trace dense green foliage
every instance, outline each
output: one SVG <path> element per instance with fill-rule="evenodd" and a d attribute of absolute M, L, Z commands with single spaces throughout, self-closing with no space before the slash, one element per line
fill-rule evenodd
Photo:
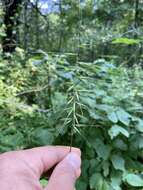
<path fill-rule="evenodd" d="M 69 0 L 61 0 L 59 6 L 59 12 L 42 13 L 37 5 L 21 0 L 21 4 L 17 6 L 16 12 L 10 20 L 11 26 L 7 26 L 5 19 L 7 7 L 0 10 L 0 152 L 23 149 L 45 145 L 63 145 L 70 146 L 73 134 L 73 146 L 79 147 L 82 151 L 82 174 L 77 184 L 77 190 L 143 190 L 143 185 L 143 79 L 143 72 L 142 68 L 143 54 L 142 50 L 143 36 L 142 30 L 143 2 L 140 0 L 133 1 L 129 0 L 121 0 L 117 1 L 113 0 L 87 0 L 83 1 Z M 9 42 L 14 44 L 14 49 L 8 48 L 6 53 L 4 45 L 8 45 L 6 39 L 8 37 L 7 28 L 10 27 L 14 35 Z M 41 183 L 45 184 L 45 180 Z"/>
<path fill-rule="evenodd" d="M 74 66 L 68 62 L 65 56 L 60 56 L 50 57 L 44 52 L 36 56 L 29 59 L 24 66 L 21 65 L 22 51 L 17 49 L 18 52 L 10 58 L 10 62 L 6 60 L 5 63 L 1 59 L 0 66 L 1 71 L 0 76 L 0 106 L 2 110 L 0 114 L 0 131 L 1 151 L 51 144 L 59 144 L 70 145 L 70 129 L 73 128 L 74 136 L 73 145 L 81 148 L 83 153 L 83 168 L 81 180 L 78 182 L 79 189 L 87 189 L 87 185 L 94 189 L 104 190 L 113 189 L 117 190 L 126 188 L 131 189 L 143 186 L 143 182 L 141 175 L 143 168 L 140 161 L 142 155 L 143 141 L 142 134 L 143 130 L 142 93 L 143 93 L 142 70 L 136 66 L 132 69 L 127 69 L 121 66 L 117 67 L 113 64 L 100 59 L 92 63 L 80 62 Z"/>

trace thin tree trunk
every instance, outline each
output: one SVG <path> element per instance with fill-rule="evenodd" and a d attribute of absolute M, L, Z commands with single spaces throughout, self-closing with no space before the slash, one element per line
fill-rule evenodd
<path fill-rule="evenodd" d="M 136 0 L 135 3 L 135 10 L 134 25 L 135 29 L 138 30 L 139 26 L 139 0 Z M 136 54 L 134 56 L 134 62 L 137 63 L 139 62 L 140 52 L 141 54 L 141 46 L 139 47 L 135 47 L 133 48 L 138 48 L 138 50 Z M 134 36 L 134 38 L 138 38 L 138 35 L 137 30 Z"/>
<path fill-rule="evenodd" d="M 139 23 L 138 24 L 139 15 L 139 0 L 136 0 L 135 3 L 135 17 L 134 22 L 134 26 L 137 30 Z"/>
<path fill-rule="evenodd" d="M 5 9 L 4 23 L 6 27 L 6 31 L 5 29 L 6 35 L 2 40 L 3 51 L 6 52 L 11 52 L 15 51 L 16 45 L 17 35 L 16 30 L 15 28 L 17 23 L 15 23 L 14 19 L 16 14 L 18 10 L 18 8 L 21 2 L 21 0 L 13 0 L 13 3 L 9 4 L 9 6 L 5 5 Z M 5 2 L 3 3 L 5 4 Z"/>
<path fill-rule="evenodd" d="M 63 36 L 63 26 L 64 28 L 63 23 L 63 13 L 62 4 L 62 0 L 60 0 L 59 8 L 60 10 L 60 20 L 61 18 L 60 24 L 60 28 L 59 41 L 58 51 L 61 52 L 62 48 Z"/>
<path fill-rule="evenodd" d="M 40 37 L 39 26 L 39 12 L 37 10 L 38 10 L 38 6 L 39 0 L 36 0 L 36 15 L 35 14 L 36 23 L 35 21 L 36 27 L 36 49 L 39 49 L 40 48 L 39 35 Z"/>
<path fill-rule="evenodd" d="M 27 0 L 26 0 L 24 4 L 24 48 L 26 52 L 28 45 L 28 19 L 27 16 L 28 18 L 27 12 L 28 4 Z"/>

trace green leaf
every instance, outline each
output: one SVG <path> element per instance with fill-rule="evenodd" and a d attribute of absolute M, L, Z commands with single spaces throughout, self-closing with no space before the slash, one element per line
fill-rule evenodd
<path fill-rule="evenodd" d="M 142 163 L 135 160 L 130 157 L 130 155 L 126 157 L 126 168 L 133 171 L 143 171 L 143 167 Z"/>
<path fill-rule="evenodd" d="M 116 139 L 113 144 L 114 147 L 121 150 L 126 151 L 128 148 L 127 143 L 126 145 L 124 141 L 120 139 Z"/>
<path fill-rule="evenodd" d="M 136 127 L 139 132 L 143 132 L 143 120 L 139 119 L 138 124 L 137 123 Z"/>
<path fill-rule="evenodd" d="M 58 75 L 63 78 L 65 79 L 72 80 L 73 76 L 73 73 L 71 72 L 66 72 L 58 71 Z"/>
<path fill-rule="evenodd" d="M 139 176 L 135 174 L 129 174 L 125 176 L 124 181 L 128 183 L 130 185 L 134 187 L 143 187 L 143 179 Z"/>
<path fill-rule="evenodd" d="M 88 111 L 91 118 L 95 119 L 96 120 L 102 119 L 102 118 L 99 114 L 98 116 L 98 112 L 97 114 L 96 111 L 90 108 Z"/>
<path fill-rule="evenodd" d="M 96 158 L 91 159 L 90 162 L 90 171 L 92 175 L 95 171 L 95 167 L 96 168 L 96 172 L 100 172 L 101 170 L 101 164 L 98 158 L 98 156 L 96 160 Z"/>
<path fill-rule="evenodd" d="M 108 129 L 108 134 L 110 135 L 111 139 L 113 139 L 119 135 L 120 134 L 121 134 L 128 138 L 129 136 L 129 132 L 125 129 L 122 127 L 117 125 L 113 125 L 109 131 Z"/>
<path fill-rule="evenodd" d="M 142 41 L 138 39 L 124 38 L 118 38 L 114 40 L 113 39 L 112 44 L 122 44 L 131 45 L 138 44 Z"/>
<path fill-rule="evenodd" d="M 49 182 L 45 179 L 41 179 L 40 182 L 40 184 L 43 186 L 41 187 L 46 187 L 48 183 Z"/>
<path fill-rule="evenodd" d="M 142 149 L 143 147 L 143 137 L 139 137 L 138 142 L 139 140 L 139 148 Z"/>
<path fill-rule="evenodd" d="M 93 144 L 94 147 L 100 159 L 101 157 L 103 160 L 107 160 L 109 158 L 111 150 L 111 147 L 109 145 L 105 145 L 100 139 L 96 139 L 96 140 Z"/>
<path fill-rule="evenodd" d="M 104 180 L 102 187 L 102 189 L 100 190 L 111 190 L 108 183 Z"/>
<path fill-rule="evenodd" d="M 19 147 L 22 146 L 25 142 L 24 143 L 24 138 L 23 134 L 22 134 L 19 132 L 16 134 L 11 135 L 11 134 L 3 136 L 0 138 L 0 144 L 7 145 L 5 146 L 16 148 L 18 145 Z"/>
<path fill-rule="evenodd" d="M 39 145 L 51 145 L 53 142 L 54 138 L 53 133 L 51 133 L 49 129 L 45 129 L 40 128 L 36 129 L 33 135 L 35 137 L 33 137 L 36 144 Z"/>
<path fill-rule="evenodd" d="M 53 96 L 52 97 L 52 105 L 55 110 L 57 110 L 58 108 L 62 109 L 60 108 L 65 105 L 67 101 L 66 100 L 66 96 L 63 94 L 59 92 L 55 92 Z"/>
<path fill-rule="evenodd" d="M 1 37 L 5 37 L 7 35 L 5 33 L 0 31 L 0 35 Z"/>
<path fill-rule="evenodd" d="M 120 122 L 121 122 L 127 126 L 129 125 L 130 121 L 131 115 L 124 110 L 122 109 L 120 109 L 116 111 L 117 116 Z"/>
<path fill-rule="evenodd" d="M 99 104 L 95 106 L 97 107 L 96 108 L 107 113 L 112 112 L 113 111 L 113 107 L 109 105 L 105 104 Z"/>
<path fill-rule="evenodd" d="M 110 188 L 108 182 L 104 180 L 101 174 L 100 173 L 96 173 L 92 175 L 90 179 L 90 187 L 91 189 L 102 190 L 110 190 Z"/>
<path fill-rule="evenodd" d="M 125 162 L 123 158 L 119 155 L 114 155 L 111 157 L 111 161 L 115 169 L 118 170 L 125 171 Z"/>
<path fill-rule="evenodd" d="M 106 162 L 103 162 L 102 166 L 103 170 L 103 173 L 106 178 L 109 174 L 109 169 L 110 165 L 108 161 L 104 161 Z"/>
<path fill-rule="evenodd" d="M 80 97 L 81 100 L 83 104 L 84 104 L 90 107 L 91 108 L 95 108 L 96 102 L 96 100 L 92 98 L 88 97 Z"/>
<path fill-rule="evenodd" d="M 113 113 L 108 114 L 108 119 L 114 123 L 117 123 L 118 122 L 118 118 L 116 114 L 116 112 L 111 112 Z"/>
<path fill-rule="evenodd" d="M 102 89 L 96 89 L 94 90 L 93 90 L 96 95 L 97 98 L 99 98 L 103 97 L 107 95 L 107 92 Z"/>
<path fill-rule="evenodd" d="M 114 190 L 121 190 L 120 186 L 122 181 L 122 173 L 117 171 L 118 170 L 114 171 L 113 170 L 111 177 L 111 186 L 112 186 Z"/>
<path fill-rule="evenodd" d="M 84 190 L 87 190 L 87 186 L 88 186 L 87 182 L 83 180 L 78 180 L 76 184 L 76 189 L 82 190 L 80 189 Z"/>
<path fill-rule="evenodd" d="M 89 181 L 90 185 L 90 188 L 93 189 L 102 190 L 101 187 L 102 189 L 103 182 L 103 178 L 100 173 L 96 173 L 92 175 L 90 179 L 90 183 Z"/>

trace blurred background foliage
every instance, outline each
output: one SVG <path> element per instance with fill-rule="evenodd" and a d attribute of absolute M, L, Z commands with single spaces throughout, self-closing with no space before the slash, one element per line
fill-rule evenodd
<path fill-rule="evenodd" d="M 143 0 L 133 0 L 83 0 L 39 1 L 22 0 L 4 1 L 0 0 L 0 48 L 0 152 L 23 149 L 45 145 L 70 145 L 71 137 L 73 133 L 73 146 L 81 147 L 83 160 L 82 169 L 82 174 L 77 184 L 77 190 L 132 190 L 143 189 L 143 79 L 143 69 L 142 71 L 143 60 Z M 46 7 L 45 3 L 49 4 L 50 8 Z"/>

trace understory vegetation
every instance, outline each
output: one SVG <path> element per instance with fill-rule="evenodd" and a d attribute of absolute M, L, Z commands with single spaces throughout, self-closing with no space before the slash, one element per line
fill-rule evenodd
<path fill-rule="evenodd" d="M 142 186 L 143 182 L 141 178 L 143 167 L 142 162 L 143 150 L 143 118 L 142 106 L 143 92 L 143 83 L 142 79 L 143 73 L 140 67 L 136 66 L 132 68 L 128 69 L 123 66 L 117 66 L 111 62 L 108 62 L 103 59 L 96 60 L 92 63 L 84 62 L 78 62 L 77 65 L 69 63 L 68 58 L 63 55 L 51 57 L 44 52 L 40 52 L 39 56 L 29 58 L 23 68 L 21 61 L 22 52 L 18 52 L 11 56 L 11 61 L 7 60 L 0 62 L 0 105 L 1 109 L 0 116 L 0 148 L 1 152 L 17 149 L 21 149 L 50 144 L 57 144 L 70 145 L 71 131 L 73 129 L 74 137 L 73 145 L 81 148 L 83 156 L 83 169 L 81 178 L 78 183 L 78 189 L 86 189 L 90 187 L 92 189 L 113 189 L 118 190 L 125 188 L 135 189 Z M 18 48 L 17 51 L 22 51 Z"/>
<path fill-rule="evenodd" d="M 117 1 L 101 0 L 97 1 L 91 0 L 80 1 L 68 0 L 56 1 L 59 8 L 54 11 L 43 13 L 38 4 L 39 1 L 19 1 L 13 0 L 15 6 L 0 3 L 1 6 L 0 11 L 0 152 L 24 149 L 40 146 L 49 145 L 62 145 L 79 147 L 82 152 L 82 174 L 76 185 L 77 190 L 143 190 L 143 68 L 143 27 L 142 23 L 143 11 L 143 2 L 138 0 L 134 1 L 124 0 Z"/>

